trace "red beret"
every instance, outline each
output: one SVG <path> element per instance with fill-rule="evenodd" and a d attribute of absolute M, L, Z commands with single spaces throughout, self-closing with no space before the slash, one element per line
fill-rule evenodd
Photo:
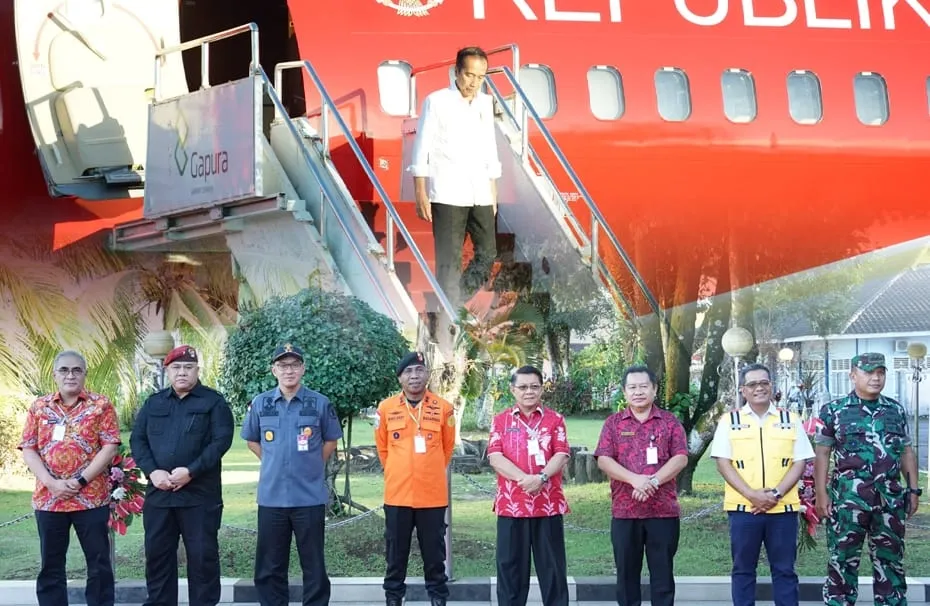
<path fill-rule="evenodd" d="M 196 363 L 198 360 L 196 350 L 192 347 L 186 345 L 182 345 L 171 350 L 165 358 L 162 365 L 167 366 L 174 362 L 180 361 L 183 362 L 192 362 Z"/>

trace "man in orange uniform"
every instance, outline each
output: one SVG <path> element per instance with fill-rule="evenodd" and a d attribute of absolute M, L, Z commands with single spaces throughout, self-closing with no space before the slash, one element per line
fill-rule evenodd
<path fill-rule="evenodd" d="M 444 563 L 445 555 L 445 511 L 448 505 L 446 470 L 452 458 L 455 436 L 453 405 L 427 390 L 429 374 L 423 355 L 412 351 L 402 358 L 395 370 L 403 392 L 380 402 L 375 420 L 375 438 L 385 478 L 386 568 L 384 587 L 387 606 L 402 606 L 406 589 L 405 581 L 413 529 L 415 528 L 424 566 L 425 587 L 433 606 L 444 606 L 449 593 Z"/>

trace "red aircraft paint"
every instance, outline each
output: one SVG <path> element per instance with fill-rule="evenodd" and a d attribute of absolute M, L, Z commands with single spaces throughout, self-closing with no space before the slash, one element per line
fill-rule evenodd
<path fill-rule="evenodd" d="M 825 0 L 451 0 L 344 0 L 324 3 L 292 0 L 289 4 L 302 58 L 311 60 L 396 201 L 401 177 L 401 118 L 385 115 L 380 106 L 376 70 L 384 60 L 404 60 L 416 68 L 451 58 L 458 47 L 475 44 L 488 48 L 518 43 L 522 62 L 548 66 L 555 76 L 558 110 L 546 124 L 664 308 L 696 299 L 699 276 L 716 278 L 718 291 L 758 283 L 930 234 L 930 210 L 923 199 L 930 149 L 927 68 L 914 58 L 930 55 L 930 0 L 859 0 L 838 6 Z M 48 196 L 25 115 L 15 55 L 11 0 L 0 3 L 0 178 L 3 184 L 0 218 L 5 229 L 30 233 L 54 249 L 141 216 L 141 201 L 84 202 Z M 592 117 L 585 73 L 594 65 L 614 66 L 622 75 L 626 109 L 621 119 L 603 122 Z M 823 119 L 815 125 L 798 125 L 789 116 L 785 77 L 794 70 L 810 70 L 820 78 L 824 105 Z M 662 67 L 678 67 L 688 75 L 693 110 L 686 122 L 664 122 L 657 113 L 654 75 Z M 751 123 L 731 124 L 722 113 L 721 74 L 728 68 L 746 69 L 754 78 L 759 115 Z M 856 117 L 852 79 L 860 72 L 880 73 L 889 87 L 890 119 L 882 126 L 863 126 Z M 383 216 L 374 192 L 348 152 L 334 139 L 334 158 L 359 202 L 375 204 L 375 216 Z M 530 138 L 567 195 L 575 192 L 536 133 Z M 448 70 L 440 69 L 418 77 L 419 96 L 448 83 Z M 622 284 L 632 292 L 627 272 L 613 259 L 602 238 L 601 248 Z M 412 231 L 426 235 L 430 227 L 416 224 L 408 202 L 400 201 Z M 307 104 L 311 114 L 318 102 L 307 85 Z M 572 209 L 586 222 L 583 202 L 575 201 Z M 510 64 L 507 53 L 494 56 L 493 65 Z M 723 257 L 737 262 L 728 267 L 716 264 Z"/>

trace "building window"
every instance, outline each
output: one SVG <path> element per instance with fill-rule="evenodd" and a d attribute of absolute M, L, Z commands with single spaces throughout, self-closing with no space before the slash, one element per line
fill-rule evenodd
<path fill-rule="evenodd" d="M 755 119 L 757 114 L 757 105 L 756 94 L 753 77 L 748 71 L 734 68 L 724 71 L 721 78 L 724 112 L 728 120 L 737 123 L 748 123 Z"/>
<path fill-rule="evenodd" d="M 547 66 L 536 64 L 529 64 L 520 68 L 519 79 L 520 84 L 540 118 L 546 119 L 554 116 L 557 110 L 557 101 L 554 75 L 551 69 Z"/>
<path fill-rule="evenodd" d="M 667 121 L 685 121 L 690 116 L 692 107 L 688 79 L 684 71 L 678 68 L 666 67 L 657 70 L 655 76 L 655 82 L 658 111 L 661 117 Z"/>
<path fill-rule="evenodd" d="M 609 66 L 594 66 L 587 71 L 587 80 L 591 110 L 596 119 L 608 121 L 621 119 L 625 111 L 625 100 L 621 75 L 616 68 Z"/>
<path fill-rule="evenodd" d="M 823 117 L 823 106 L 820 81 L 815 73 L 805 70 L 797 70 L 788 74 L 787 83 L 790 116 L 794 121 L 800 124 L 817 124 Z"/>
<path fill-rule="evenodd" d="M 410 112 L 410 81 L 412 70 L 411 65 L 403 61 L 389 60 L 381 63 L 377 69 L 377 74 L 380 104 L 383 112 L 392 116 L 407 116 Z"/>
<path fill-rule="evenodd" d="M 881 75 L 871 72 L 861 72 L 854 77 L 854 91 L 857 117 L 862 124 L 873 126 L 881 126 L 889 119 L 889 100 L 886 82 Z"/>

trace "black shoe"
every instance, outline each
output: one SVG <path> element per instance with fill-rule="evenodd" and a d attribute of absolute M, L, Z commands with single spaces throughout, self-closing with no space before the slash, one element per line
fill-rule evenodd
<path fill-rule="evenodd" d="M 386 606 L 404 606 L 405 598 L 387 597 L 386 600 Z"/>
<path fill-rule="evenodd" d="M 431 606 L 446 606 L 446 599 L 444 598 L 431 598 Z"/>

